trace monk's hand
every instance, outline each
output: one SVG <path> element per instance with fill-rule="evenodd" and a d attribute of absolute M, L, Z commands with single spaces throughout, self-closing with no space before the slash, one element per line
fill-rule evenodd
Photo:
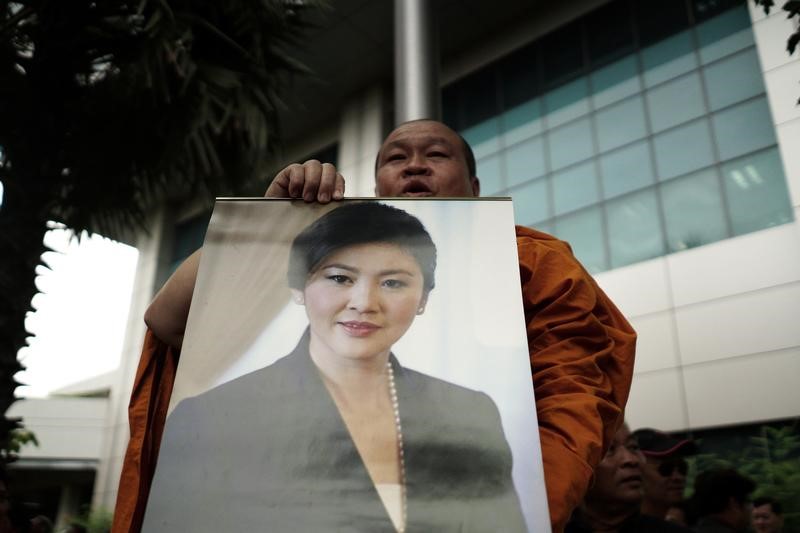
<path fill-rule="evenodd" d="M 337 171 L 335 166 L 329 163 L 322 163 L 317 160 L 310 160 L 300 164 L 291 164 L 279 172 L 275 177 L 265 193 L 265 197 L 282 198 L 301 198 L 307 202 L 317 202 L 325 204 L 333 200 L 340 200 L 344 197 L 345 183 L 343 176 Z"/>

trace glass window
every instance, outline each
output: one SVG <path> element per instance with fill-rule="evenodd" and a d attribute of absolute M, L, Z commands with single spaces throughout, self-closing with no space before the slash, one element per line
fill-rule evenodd
<path fill-rule="evenodd" d="M 501 130 L 504 132 L 502 136 L 503 143 L 507 146 L 542 132 L 542 119 L 541 102 L 539 98 L 535 98 L 516 106 L 504 112 L 501 118 Z"/>
<path fill-rule="evenodd" d="M 717 62 L 707 67 L 704 72 L 711 110 L 716 110 L 764 92 L 765 90 L 760 66 L 755 47 Z"/>
<path fill-rule="evenodd" d="M 776 147 L 768 150 L 729 162 L 722 166 L 726 196 L 729 206 L 734 234 L 738 235 L 789 222 L 793 219 L 792 210 L 780 159 Z"/>
<path fill-rule="evenodd" d="M 462 135 L 472 148 L 476 158 L 480 158 L 495 152 L 500 149 L 499 136 L 499 126 L 500 122 L 499 118 L 492 118 L 472 126 L 461 131 Z"/>
<path fill-rule="evenodd" d="M 485 195 L 492 195 L 503 189 L 501 161 L 499 155 L 494 155 L 477 160 L 476 170 L 481 186 L 481 192 Z"/>
<path fill-rule="evenodd" d="M 646 88 L 650 87 L 689 72 L 697 67 L 697 61 L 689 31 L 684 31 L 642 50 L 641 54 L 644 71 L 643 75 Z"/>
<path fill-rule="evenodd" d="M 712 120 L 721 161 L 774 144 L 776 143 L 775 131 L 767 103 L 766 98 L 762 97 L 719 112 L 712 116 Z"/>
<path fill-rule="evenodd" d="M 702 88 L 699 73 L 695 72 L 663 84 L 649 91 L 647 95 L 648 110 L 650 114 L 652 127 L 654 132 L 659 132 L 697 117 L 705 113 Z"/>
<path fill-rule="evenodd" d="M 670 130 L 655 137 L 654 144 L 658 175 L 661 180 L 677 176 L 709 165 L 714 162 L 713 150 L 709 130 L 708 119 L 704 119 Z"/>
<path fill-rule="evenodd" d="M 592 156 L 594 152 L 590 123 L 589 119 L 583 119 L 549 132 L 549 146 L 551 169 L 556 170 Z"/>
<path fill-rule="evenodd" d="M 636 94 L 640 91 L 640 84 L 636 55 L 632 55 L 593 72 L 590 76 L 592 91 L 592 97 L 595 108 L 599 108 Z"/>
<path fill-rule="evenodd" d="M 461 102 L 461 111 L 465 126 L 472 126 L 483 122 L 497 115 L 498 111 L 497 100 L 497 89 L 495 69 L 487 67 L 472 74 L 460 82 Z"/>
<path fill-rule="evenodd" d="M 638 96 L 598 111 L 595 116 L 599 148 L 601 152 L 607 151 L 644 137 L 647 133 L 642 98 Z"/>
<path fill-rule="evenodd" d="M 702 64 L 711 62 L 731 53 L 754 45 L 754 41 L 750 18 L 746 5 L 742 5 L 713 18 L 697 26 L 696 30 L 699 44 L 699 53 Z"/>
<path fill-rule="evenodd" d="M 549 202 L 549 196 L 547 186 L 547 179 L 542 178 L 519 187 L 511 191 L 514 205 L 515 218 L 518 224 L 525 225 L 532 225 L 550 217 L 548 210 Z"/>
<path fill-rule="evenodd" d="M 602 156 L 600 162 L 603 189 L 605 198 L 611 198 L 649 185 L 654 182 L 653 167 L 650 154 L 649 146 L 647 141 L 642 141 Z"/>
<path fill-rule="evenodd" d="M 507 184 L 511 186 L 521 183 L 542 175 L 546 172 L 543 139 L 539 136 L 516 145 L 509 148 L 505 151 Z"/>
<path fill-rule="evenodd" d="M 533 43 L 515 51 L 501 61 L 499 67 L 503 100 L 503 105 L 507 109 L 529 101 L 538 91 L 537 60 L 537 45 Z"/>
<path fill-rule="evenodd" d="M 562 27 L 544 37 L 541 45 L 544 80 L 552 84 L 556 84 L 568 78 L 583 68 L 582 31 L 582 20 L 575 22 Z"/>
<path fill-rule="evenodd" d="M 595 165 L 592 161 L 552 174 L 554 205 L 555 214 L 558 215 L 581 208 L 599 201 L 598 181 L 596 177 Z"/>
<path fill-rule="evenodd" d="M 170 262 L 166 276 L 171 275 L 186 258 L 196 250 L 202 247 L 212 212 L 207 212 L 176 224 L 173 235 L 170 253 Z"/>
<path fill-rule="evenodd" d="M 544 96 L 545 110 L 547 114 L 547 120 L 548 126 L 552 128 L 584 115 L 589 112 L 588 93 L 588 89 L 587 78 L 582 77 L 549 92 Z"/>
<path fill-rule="evenodd" d="M 600 207 L 593 207 L 554 220 L 553 233 L 559 238 L 568 242 L 571 246 L 576 256 L 587 270 L 593 274 L 607 269 L 606 253 L 604 245 L 603 224 Z"/>
<path fill-rule="evenodd" d="M 605 206 L 608 224 L 609 244 L 611 256 L 611 268 L 618 267 L 660 256 L 664 254 L 663 240 L 659 220 L 656 196 L 654 189 L 648 189 L 607 202 Z"/>
<path fill-rule="evenodd" d="M 665 217 L 668 246 L 670 253 L 703 245 L 726 238 L 728 234 L 718 177 L 716 169 L 707 169 L 663 184 L 661 190 L 661 199 Z"/>
<path fill-rule="evenodd" d="M 640 41 L 644 44 L 650 44 L 680 31 L 688 26 L 688 14 L 685 8 L 685 2 L 678 0 L 648 0 L 644 2 L 634 2 L 636 8 L 636 22 L 638 27 Z"/>
<path fill-rule="evenodd" d="M 628 1 L 612 1 L 598 8 L 586 17 L 587 41 L 587 47 L 592 62 L 602 61 L 607 58 L 616 56 L 633 49 L 634 42 L 631 16 Z"/>
<path fill-rule="evenodd" d="M 728 10 L 733 7 L 738 7 L 742 6 L 744 2 L 741 0 L 692 0 L 690 3 L 692 6 L 695 19 L 698 23 L 718 15 L 723 12 Z"/>

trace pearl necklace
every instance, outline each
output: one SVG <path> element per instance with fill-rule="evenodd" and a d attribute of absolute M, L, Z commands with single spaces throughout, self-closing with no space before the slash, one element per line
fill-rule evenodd
<path fill-rule="evenodd" d="M 397 441 L 399 474 L 401 491 L 402 523 L 399 533 L 404 533 L 407 522 L 406 473 L 404 455 L 404 444 L 397 392 L 392 364 L 390 359 L 387 363 L 387 369 L 389 385 L 389 394 L 393 410 Z"/>

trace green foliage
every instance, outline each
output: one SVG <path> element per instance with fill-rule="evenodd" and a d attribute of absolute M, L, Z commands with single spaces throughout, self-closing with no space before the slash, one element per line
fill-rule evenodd
<path fill-rule="evenodd" d="M 764 425 L 759 428 L 757 435 L 748 437 L 744 446 L 734 446 L 726 450 L 715 453 L 704 453 L 690 458 L 690 475 L 686 486 L 690 488 L 697 473 L 714 468 L 733 468 L 756 482 L 757 486 L 754 497 L 769 496 L 781 501 L 783 505 L 787 531 L 800 530 L 800 438 L 796 423 L 779 427 Z M 702 449 L 702 441 L 698 440 Z"/>
<path fill-rule="evenodd" d="M 19 0 L 0 4 L 0 180 L 3 186 L 3 203 L 0 207 L 0 345 L 0 414 L 14 401 L 14 374 L 22 368 L 15 356 L 26 343 L 25 316 L 36 291 L 35 270 L 45 249 L 42 240 L 48 221 L 60 223 L 80 234 L 85 230 L 119 238 L 146 227 L 149 212 L 166 198 L 175 200 L 199 196 L 209 202 L 217 195 L 234 195 L 257 179 L 275 141 L 280 92 L 288 75 L 306 72 L 290 53 L 305 26 L 303 12 L 315 8 L 319 2 L 278 0 L 105 0 Z M 0 427 L 0 441 L 7 435 Z"/>
<path fill-rule="evenodd" d="M 113 521 L 113 514 L 104 508 L 94 510 L 90 511 L 72 521 L 75 524 L 86 528 L 87 533 L 110 533 Z"/>
<path fill-rule="evenodd" d="M 39 443 L 34 433 L 22 427 L 21 417 L 3 420 L 4 427 L 3 430 L 4 437 L 0 443 L 0 466 L 10 463 L 16 460 L 22 447 L 29 444 L 38 447 Z"/>

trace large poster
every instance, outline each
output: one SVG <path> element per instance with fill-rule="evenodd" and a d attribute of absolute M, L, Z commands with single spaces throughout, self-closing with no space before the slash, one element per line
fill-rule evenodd
<path fill-rule="evenodd" d="M 511 200 L 497 199 L 348 200 L 323 206 L 288 200 L 218 199 L 206 236 L 183 348 L 142 531 L 374 532 L 379 531 L 550 531 L 522 305 Z"/>

